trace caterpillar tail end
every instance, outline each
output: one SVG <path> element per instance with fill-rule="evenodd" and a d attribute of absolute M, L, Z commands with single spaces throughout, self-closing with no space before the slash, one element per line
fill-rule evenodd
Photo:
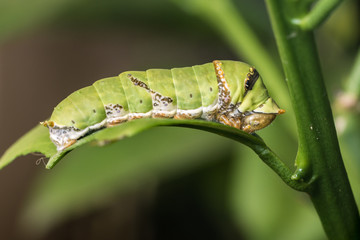
<path fill-rule="evenodd" d="M 55 123 L 52 121 L 43 121 L 45 122 L 40 122 L 40 124 L 46 127 L 54 127 Z"/>

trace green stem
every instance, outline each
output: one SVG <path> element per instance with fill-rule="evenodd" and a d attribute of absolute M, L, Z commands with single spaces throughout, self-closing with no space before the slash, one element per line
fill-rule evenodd
<path fill-rule="evenodd" d="M 331 13 L 343 0 L 321 0 L 316 3 L 316 4 L 311 10 L 310 12 L 300 19 L 300 21 L 296 20 L 292 22 L 299 25 L 301 29 L 306 31 L 309 30 L 313 30 L 324 22 Z"/>
<path fill-rule="evenodd" d="M 177 124 L 179 126 L 199 129 L 207 131 L 232 139 L 249 147 L 262 159 L 264 163 L 268 165 L 286 184 L 296 190 L 301 191 L 306 191 L 309 186 L 309 184 L 305 182 L 294 180 L 292 177 L 292 172 L 290 168 L 284 164 L 284 163 L 265 143 L 259 136 L 255 134 L 251 135 L 235 130 L 230 127 L 220 125 L 212 123 L 204 123 L 200 121 L 196 121 L 192 120 L 190 124 L 183 123 Z"/>
<path fill-rule="evenodd" d="M 313 34 L 309 31 L 304 31 L 292 23 L 294 19 L 299 19 L 307 13 L 307 6 L 299 5 L 298 1 L 280 0 L 266 0 L 266 1 L 284 70 L 288 81 L 288 85 L 298 127 L 299 147 L 296 161 L 298 166 L 297 174 L 294 175 L 294 179 L 309 181 L 310 185 L 308 191 L 325 229 L 329 239 L 360 239 L 360 220 L 359 215 L 343 163 L 338 143 L 331 110 L 322 76 Z"/>
<path fill-rule="evenodd" d="M 259 146 L 250 146 L 255 152 L 263 161 L 266 164 L 275 172 L 276 172 L 281 179 L 289 186 L 296 190 L 301 191 L 306 191 L 309 186 L 309 184 L 304 182 L 294 180 L 292 177 L 292 172 L 275 153 L 271 151 L 268 147 L 261 146 L 257 145 Z"/>

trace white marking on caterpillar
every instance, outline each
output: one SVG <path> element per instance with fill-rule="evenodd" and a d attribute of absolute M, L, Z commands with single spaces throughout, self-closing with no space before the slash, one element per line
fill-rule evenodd
<path fill-rule="evenodd" d="M 123 107 L 124 106 L 122 106 L 118 104 L 109 104 L 104 106 L 106 114 L 107 122 L 109 124 L 116 124 L 127 121 L 128 119 L 128 111 L 125 111 Z"/>
<path fill-rule="evenodd" d="M 203 107 L 199 107 L 199 108 L 187 110 L 179 109 L 177 109 L 176 115 L 173 117 L 176 119 L 191 119 L 200 118 L 203 112 Z"/>
<path fill-rule="evenodd" d="M 202 113 L 201 118 L 206 120 L 208 121 L 212 121 L 215 117 L 215 116 L 219 109 L 218 98 L 216 98 L 212 104 L 208 106 L 202 108 Z"/>
<path fill-rule="evenodd" d="M 67 147 L 68 147 L 71 142 L 80 138 L 92 131 L 98 130 L 104 127 L 105 127 L 106 123 L 107 123 L 107 119 L 104 119 L 103 121 L 94 125 L 88 127 L 82 130 L 79 129 L 72 126 L 71 127 L 58 125 L 55 123 L 51 121 L 47 122 L 46 120 L 43 124 L 43 125 L 47 125 L 49 129 L 50 137 L 51 141 L 57 146 L 57 151 L 61 151 Z"/>
<path fill-rule="evenodd" d="M 153 113 L 152 109 L 151 111 L 144 113 L 129 113 L 128 118 L 128 120 L 132 120 L 142 118 L 150 118 L 152 115 L 152 111 Z"/>

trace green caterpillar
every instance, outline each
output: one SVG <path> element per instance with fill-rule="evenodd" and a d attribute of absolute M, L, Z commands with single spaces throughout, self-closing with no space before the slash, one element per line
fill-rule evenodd
<path fill-rule="evenodd" d="M 74 92 L 56 106 L 49 120 L 41 123 L 49 128 L 51 141 L 57 146 L 58 151 L 62 150 L 76 142 L 80 138 L 94 131 L 139 118 L 148 118 L 203 119 L 207 121 L 214 121 L 240 129 L 250 133 L 263 128 L 270 124 L 278 114 L 284 113 L 269 95 L 259 74 L 254 68 L 242 62 L 234 61 L 220 61 L 216 60 L 210 63 L 181 68 L 174 68 L 170 70 L 160 69 L 150 69 L 146 71 L 132 71 L 124 72 L 117 76 L 98 80 L 91 86 L 86 87 Z"/>

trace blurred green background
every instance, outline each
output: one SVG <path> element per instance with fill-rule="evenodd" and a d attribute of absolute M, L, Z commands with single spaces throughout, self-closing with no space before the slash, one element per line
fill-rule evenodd
<path fill-rule="evenodd" d="M 104 147 L 86 146 L 73 151 L 52 170 L 46 170 L 38 155 L 23 157 L 0 171 L 0 239 L 230 239 L 326 239 L 319 220 L 308 196 L 290 189 L 251 151 L 238 143 L 213 134 L 197 130 L 162 126 Z M 188 1 L 144 0 L 123 1 L 69 0 L 56 0 L 50 1 L 0 0 L 0 153 L 4 152 L 7 147 L 36 124 L 50 115 L 53 107 L 73 91 L 88 85 L 101 78 L 115 75 L 126 70 L 145 70 L 149 68 L 166 68 L 188 66 L 209 62 L 215 59 L 233 59 L 253 63 L 240 54 L 207 18 L 197 12 Z M 348 0 L 340 6 L 329 20 L 316 33 L 318 46 L 330 101 L 334 103 L 349 74 L 359 45 L 360 5 L 358 1 Z M 280 62 L 263 0 L 234 1 L 234 7 L 244 18 L 272 58 L 274 65 L 281 71 Z M 296 155 L 297 143 L 291 107 L 287 107 L 288 114 L 280 117 L 270 126 L 258 133 L 274 151 L 292 167 Z M 360 135 L 357 112 L 344 112 L 337 107 L 334 113 L 337 120 L 348 114 L 356 121 L 347 131 L 339 131 L 341 145 L 350 179 L 358 205 L 360 201 L 360 153 L 356 143 Z M 273 97 L 288 94 L 280 89 L 271 89 Z M 280 106 L 289 106 L 289 102 L 278 102 Z M 264 79 L 270 89 L 271 81 Z"/>

